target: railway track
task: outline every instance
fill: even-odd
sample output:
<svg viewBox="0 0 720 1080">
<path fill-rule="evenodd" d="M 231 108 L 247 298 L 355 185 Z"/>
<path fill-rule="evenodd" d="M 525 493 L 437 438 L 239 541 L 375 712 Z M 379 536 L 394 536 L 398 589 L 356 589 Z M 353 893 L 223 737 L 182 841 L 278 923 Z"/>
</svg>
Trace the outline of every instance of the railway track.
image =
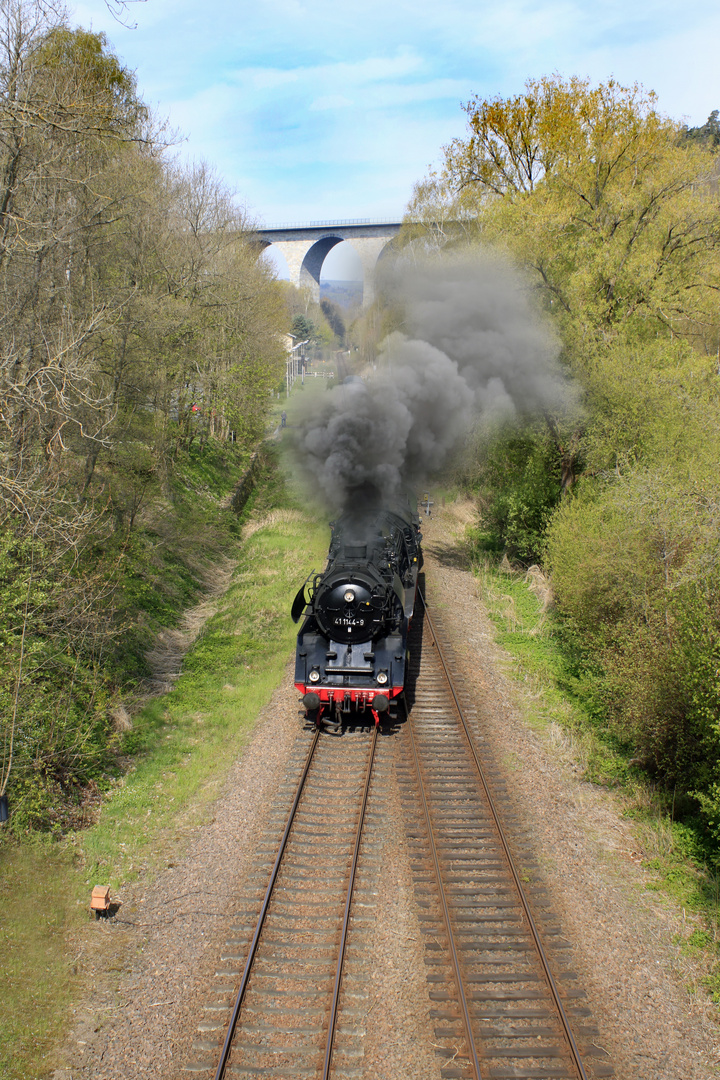
<svg viewBox="0 0 720 1080">
<path fill-rule="evenodd" d="M 214 1073 L 216 1080 L 224 1078 L 329 1076 L 334 1051 L 342 1059 L 344 1050 L 335 1046 L 342 977 L 360 847 L 377 746 L 377 731 L 372 725 L 340 739 L 316 730 L 306 742 L 306 756 L 279 843 L 275 839 L 277 820 L 270 821 L 256 856 L 258 861 L 221 958 L 221 967 L 216 973 L 215 1001 L 204 1007 L 209 1018 L 199 1024 L 200 1037 L 193 1046 L 195 1058 L 184 1071 L 210 1076 L 218 1029 L 227 1029 Z M 239 985 L 228 1021 L 227 996 L 232 982 Z M 262 893 L 258 885 L 264 874 L 267 884 Z"/>
<path fill-rule="evenodd" d="M 605 1053 L 592 1042 L 598 1030 L 591 1024 L 582 986 L 563 958 L 569 949 L 546 902 L 543 886 L 532 886 L 531 856 L 520 847 L 513 851 L 492 787 L 502 788 L 500 778 L 490 781 L 477 749 L 483 738 L 454 686 L 451 667 L 426 608 L 422 620 L 416 617 L 408 693 L 411 700 L 404 763 L 399 778 L 406 791 L 406 809 L 412 821 L 407 838 L 415 853 L 416 897 L 425 936 L 433 1017 L 446 1060 L 440 1074 L 446 1078 L 507 1078 L 588 1080 L 613 1075 Z"/>
<path fill-rule="evenodd" d="M 438 1077 L 484 1080 L 596 1080 L 613 1074 L 606 1055 L 592 1040 L 597 1036 L 579 979 L 567 966 L 569 952 L 533 862 L 532 847 L 503 796 L 502 776 L 479 759 L 482 735 L 473 712 L 454 688 L 451 657 L 440 647 L 438 626 L 418 612 L 412 630 L 408 720 L 380 736 L 369 726 L 345 730 L 341 736 L 304 732 L 260 839 L 255 862 L 217 970 L 214 1000 L 206 1005 L 192 1059 L 184 1071 L 208 1077 L 304 1077 L 321 1080 L 371 1076 L 362 1066 L 368 991 L 374 963 L 371 947 L 373 919 L 386 907 L 377 890 L 382 855 L 374 849 L 374 818 L 391 788 L 399 799 L 415 889 L 415 912 L 423 939 Z"/>
</svg>

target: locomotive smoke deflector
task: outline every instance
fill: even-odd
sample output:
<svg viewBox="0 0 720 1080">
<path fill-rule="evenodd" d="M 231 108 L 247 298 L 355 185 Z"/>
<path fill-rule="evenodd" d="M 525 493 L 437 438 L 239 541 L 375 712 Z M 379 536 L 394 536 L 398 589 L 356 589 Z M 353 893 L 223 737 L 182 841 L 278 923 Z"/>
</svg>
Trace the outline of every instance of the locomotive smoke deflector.
<svg viewBox="0 0 720 1080">
<path fill-rule="evenodd" d="M 312 572 L 299 589 L 293 602 L 291 610 L 291 617 L 293 622 L 297 623 L 302 615 L 309 601 L 305 594 L 307 585 L 312 577 L 314 572 Z"/>
</svg>

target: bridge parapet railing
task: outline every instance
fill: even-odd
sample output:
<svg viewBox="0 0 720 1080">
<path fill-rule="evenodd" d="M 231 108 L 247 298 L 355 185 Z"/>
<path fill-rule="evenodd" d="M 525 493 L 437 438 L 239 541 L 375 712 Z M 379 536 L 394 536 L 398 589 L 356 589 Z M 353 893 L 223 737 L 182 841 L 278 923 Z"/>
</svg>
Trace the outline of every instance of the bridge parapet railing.
<svg viewBox="0 0 720 1080">
<path fill-rule="evenodd" d="M 373 218 L 361 219 L 328 220 L 304 222 L 277 222 L 264 225 L 258 225 L 256 231 L 260 233 L 267 231 L 314 228 L 343 227 L 363 225 L 381 226 L 388 225 L 400 226 L 401 222 L 396 218 L 381 219 Z"/>
</svg>

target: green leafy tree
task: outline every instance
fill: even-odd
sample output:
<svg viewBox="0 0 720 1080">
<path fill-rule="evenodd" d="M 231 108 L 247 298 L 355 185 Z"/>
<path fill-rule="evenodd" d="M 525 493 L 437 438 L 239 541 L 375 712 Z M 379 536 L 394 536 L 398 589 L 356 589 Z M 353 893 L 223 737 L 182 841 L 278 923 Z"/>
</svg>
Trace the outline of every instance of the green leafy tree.
<svg viewBox="0 0 720 1080">
<path fill-rule="evenodd" d="M 317 329 L 312 320 L 303 314 L 299 313 L 293 317 L 291 329 L 294 336 L 302 340 L 314 341 L 317 336 Z"/>
<path fill-rule="evenodd" d="M 706 334 L 714 319 L 714 298 L 719 285 L 716 254 L 720 240 L 720 224 L 713 184 L 714 160 L 708 150 L 680 138 L 681 127 L 656 112 L 654 96 L 637 87 L 625 88 L 612 81 L 595 87 L 577 77 L 566 82 L 555 76 L 527 82 L 526 92 L 512 99 L 474 100 L 467 104 L 469 138 L 457 140 L 447 148 L 443 178 L 465 213 L 475 212 L 484 240 L 505 245 L 534 272 L 537 286 L 548 307 L 559 315 L 567 336 L 586 338 L 589 333 L 603 337 L 614 330 L 626 334 L 629 319 L 634 333 L 676 332 Z"/>
<path fill-rule="evenodd" d="M 340 344 L 344 343 L 346 329 L 342 311 L 338 304 L 324 298 L 320 303 L 321 309 L 333 333 Z"/>
<path fill-rule="evenodd" d="M 481 545 L 488 550 L 504 553 L 527 566 L 542 561 L 547 525 L 560 498 L 562 479 L 553 441 L 545 428 L 529 424 L 523 428 L 507 427 L 498 432 L 482 431 L 473 449 L 472 462 L 466 466 L 466 480 L 475 491 L 481 515 L 482 531 Z"/>
<path fill-rule="evenodd" d="M 713 110 L 710 114 L 705 124 L 700 127 L 689 128 L 685 128 L 683 133 L 685 138 L 700 142 L 712 150 L 716 150 L 720 143 L 720 110 Z"/>
<path fill-rule="evenodd" d="M 169 517 L 169 500 L 178 497 L 177 473 L 190 451 L 231 440 L 248 447 L 262 435 L 271 394 L 284 360 L 280 332 L 287 320 L 281 289 L 250 244 L 251 229 L 231 193 L 205 164 L 182 169 L 165 160 L 166 137 L 137 95 L 134 77 L 120 63 L 102 34 L 70 29 L 53 9 L 37 0 L 9 0 L 0 5 L 0 465 L 0 744 L 3 748 L 0 792 L 11 790 L 17 827 L 58 825 L 83 786 L 103 774 L 113 737 L 110 716 L 117 664 L 116 643 L 135 616 L 124 594 L 133 591 L 122 576 L 124 564 L 151 548 L 146 522 Z M 153 605 L 150 559 L 145 559 L 135 603 Z M 136 537 L 145 524 L 144 543 Z"/>
<path fill-rule="evenodd" d="M 562 638 L 603 734 L 676 793 L 676 812 L 699 815 L 720 859 L 720 691 L 717 678 L 720 634 L 717 521 L 720 412 L 717 371 L 720 325 L 716 308 L 720 283 L 720 215 L 717 198 L 716 115 L 702 128 L 690 131 L 658 113 L 655 97 L 639 88 L 554 76 L 528 82 L 524 92 L 512 98 L 474 99 L 467 104 L 468 134 L 445 149 L 444 169 L 417 186 L 405 235 L 414 249 L 462 242 L 455 220 L 469 242 L 495 243 L 523 265 L 563 342 L 562 358 L 577 387 L 580 407 L 573 421 L 554 416 L 514 434 L 503 432 L 480 442 L 471 476 L 480 497 L 485 528 L 495 545 L 521 558 L 543 552 L 552 574 Z M 437 207 L 444 226 L 434 231 L 430 220 Z"/>
</svg>

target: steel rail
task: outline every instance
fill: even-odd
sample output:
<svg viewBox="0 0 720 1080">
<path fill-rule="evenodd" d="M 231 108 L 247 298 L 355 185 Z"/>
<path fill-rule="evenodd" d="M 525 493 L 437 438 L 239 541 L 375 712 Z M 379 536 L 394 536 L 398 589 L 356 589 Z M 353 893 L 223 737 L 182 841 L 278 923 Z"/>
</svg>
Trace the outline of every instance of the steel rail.
<svg viewBox="0 0 720 1080">
<path fill-rule="evenodd" d="M 418 781 L 419 790 L 424 811 L 427 831 L 431 847 L 432 855 L 444 919 L 460 1001 L 467 1040 L 476 1080 L 482 1080 L 471 1020 L 462 977 L 461 970 L 450 919 L 449 908 L 443 884 L 439 859 L 421 772 L 414 733 L 411 724 L 408 724 L 411 745 Z"/>
<path fill-rule="evenodd" d="M 223 1080 L 237 1023 L 239 1018 L 251 971 L 268 908 L 290 832 L 304 787 L 320 734 L 320 729 L 316 727 L 281 840 L 279 848 L 272 870 L 249 950 L 244 970 L 214 1080 Z"/>
<path fill-rule="evenodd" d="M 359 813 L 353 856 L 350 871 L 336 971 L 328 1034 L 322 1076 L 322 1080 L 328 1080 L 330 1069 L 337 1018 L 339 998 L 352 902 L 359 854 L 377 741 L 378 725 L 375 724 L 373 732 L 367 767 L 362 801 Z"/>
<path fill-rule="evenodd" d="M 511 853 L 509 845 L 500 821 L 500 817 L 493 799 L 462 708 L 454 687 L 449 667 L 447 663 L 431 617 L 424 594 L 418 590 L 426 619 L 458 713 L 469 748 L 473 758 L 492 815 L 499 840 L 504 851 L 520 902 L 530 930 L 534 946 L 544 972 L 572 1059 L 572 1063 L 580 1080 L 588 1080 L 576 1042 L 574 1037 L 534 919 Z"/>
</svg>

